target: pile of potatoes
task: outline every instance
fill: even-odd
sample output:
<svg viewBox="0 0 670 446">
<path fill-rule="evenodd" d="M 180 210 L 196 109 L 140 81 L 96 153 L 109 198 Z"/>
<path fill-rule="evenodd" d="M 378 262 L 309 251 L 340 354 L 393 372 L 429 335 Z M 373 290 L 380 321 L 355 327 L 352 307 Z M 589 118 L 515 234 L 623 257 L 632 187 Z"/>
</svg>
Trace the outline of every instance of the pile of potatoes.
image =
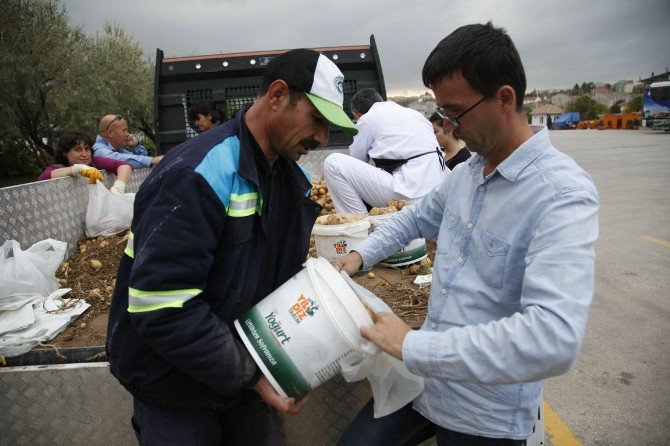
<svg viewBox="0 0 670 446">
<path fill-rule="evenodd" d="M 391 213 L 399 211 L 408 204 L 406 200 L 388 200 L 388 207 L 374 207 L 369 211 L 369 215 L 374 216 L 382 215 Z"/>
<path fill-rule="evenodd" d="M 367 215 L 355 214 L 345 214 L 331 213 L 333 214 L 319 216 L 316 220 L 316 224 L 323 225 L 335 225 L 351 223 L 362 220 Z"/>
<path fill-rule="evenodd" d="M 317 181 L 312 183 L 312 187 L 310 193 L 310 198 L 314 201 L 320 204 L 323 208 L 320 214 L 322 216 L 331 214 L 335 214 L 334 207 L 328 189 L 325 179 L 324 177 Z"/>
</svg>

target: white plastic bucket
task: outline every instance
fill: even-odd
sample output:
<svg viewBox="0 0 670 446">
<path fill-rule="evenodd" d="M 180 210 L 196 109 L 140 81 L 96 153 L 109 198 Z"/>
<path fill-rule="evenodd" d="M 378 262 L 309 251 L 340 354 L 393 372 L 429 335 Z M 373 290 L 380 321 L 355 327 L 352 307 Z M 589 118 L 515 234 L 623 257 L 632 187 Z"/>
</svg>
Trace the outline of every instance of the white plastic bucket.
<svg viewBox="0 0 670 446">
<path fill-rule="evenodd" d="M 372 320 L 361 302 L 352 289 L 329 262 L 322 258 L 310 258 L 302 270 L 234 322 L 236 328 L 244 344 L 265 376 L 280 395 L 300 398 L 341 371 L 339 361 L 361 348 L 360 326 L 373 326 Z"/>
<path fill-rule="evenodd" d="M 316 250 L 318 255 L 323 257 L 327 260 L 344 256 L 353 250 L 367 237 L 370 226 L 369 218 L 366 217 L 355 222 L 336 225 L 326 225 L 314 224 L 312 231 L 314 238 Z"/>
<path fill-rule="evenodd" d="M 396 253 L 383 260 L 380 264 L 387 266 L 403 266 L 418 262 L 427 257 L 427 249 L 425 239 L 421 238 L 413 239 Z M 371 226 L 370 227 L 370 232 L 372 232 L 382 225 L 385 219 L 395 214 L 396 213 L 388 213 L 369 217 Z"/>
</svg>

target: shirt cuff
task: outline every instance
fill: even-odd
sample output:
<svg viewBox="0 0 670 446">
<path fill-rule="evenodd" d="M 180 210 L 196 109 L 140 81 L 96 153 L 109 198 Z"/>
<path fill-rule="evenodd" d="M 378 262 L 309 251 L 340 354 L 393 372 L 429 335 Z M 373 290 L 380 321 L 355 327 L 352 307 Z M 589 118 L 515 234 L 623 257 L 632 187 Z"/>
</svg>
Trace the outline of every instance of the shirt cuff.
<svg viewBox="0 0 670 446">
<path fill-rule="evenodd" d="M 410 372 L 420 376 L 433 376 L 431 360 L 437 336 L 435 334 L 420 330 L 412 330 L 405 336 L 402 347 L 402 353 L 403 361 Z"/>
<path fill-rule="evenodd" d="M 377 241 L 368 237 L 362 242 L 358 245 L 354 251 L 358 252 L 363 260 L 363 264 L 359 270 L 366 271 L 370 270 L 379 260 L 373 255 L 380 250 L 379 249 Z"/>
</svg>

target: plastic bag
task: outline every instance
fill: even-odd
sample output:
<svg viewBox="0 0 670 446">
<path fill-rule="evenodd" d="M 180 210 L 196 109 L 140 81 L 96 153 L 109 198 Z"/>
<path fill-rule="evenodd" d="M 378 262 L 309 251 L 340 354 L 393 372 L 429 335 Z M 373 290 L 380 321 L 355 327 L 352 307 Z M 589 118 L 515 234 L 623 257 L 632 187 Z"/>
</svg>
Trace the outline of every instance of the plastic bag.
<svg viewBox="0 0 670 446">
<path fill-rule="evenodd" d="M 39 298 L 45 298 L 60 287 L 54 275 L 56 270 L 64 258 L 67 246 L 65 242 L 51 239 L 47 239 L 36 243 L 26 250 L 21 250 L 19 243 L 14 240 L 7 240 L 0 248 L 0 310 L 13 310 Z"/>
<path fill-rule="evenodd" d="M 85 220 L 85 232 L 88 237 L 107 236 L 111 236 L 116 234 L 129 228 L 133 217 L 133 209 L 135 193 L 115 194 L 111 194 L 101 181 L 97 181 L 95 185 L 89 185 L 89 194 L 88 205 Z"/>
<path fill-rule="evenodd" d="M 361 349 L 361 354 L 351 355 L 339 362 L 342 368 L 341 374 L 347 382 L 352 382 L 367 378 L 370 383 L 374 401 L 373 410 L 375 419 L 392 413 L 414 400 L 424 389 L 424 379 L 410 372 L 402 362 L 382 351 L 372 343 L 366 342 Z M 388 305 L 378 297 L 352 280 L 346 273 L 341 273 L 354 292 L 373 312 L 393 312 Z"/>
</svg>

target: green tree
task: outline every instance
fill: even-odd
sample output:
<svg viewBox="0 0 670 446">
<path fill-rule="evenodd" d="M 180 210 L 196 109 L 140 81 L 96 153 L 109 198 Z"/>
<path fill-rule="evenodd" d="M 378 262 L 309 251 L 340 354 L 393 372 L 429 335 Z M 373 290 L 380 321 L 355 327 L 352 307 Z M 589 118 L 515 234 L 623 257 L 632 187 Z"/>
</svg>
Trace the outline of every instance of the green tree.
<svg viewBox="0 0 670 446">
<path fill-rule="evenodd" d="M 578 83 L 576 83 L 570 92 L 571 95 L 576 96 L 580 95 L 581 92 L 580 87 Z"/>
<path fill-rule="evenodd" d="M 532 106 L 528 105 L 524 105 L 524 110 L 526 114 L 527 118 L 528 124 L 531 124 L 532 120 L 532 118 L 531 113 L 533 109 Z"/>
<path fill-rule="evenodd" d="M 631 98 L 631 100 L 627 103 L 626 108 L 628 112 L 641 112 L 642 110 L 643 100 L 642 95 L 636 95 Z"/>
<path fill-rule="evenodd" d="M 132 130 L 139 129 L 153 140 L 152 64 L 142 53 L 138 45 L 117 26 L 106 25 L 103 32 L 87 37 L 80 27 L 69 26 L 65 8 L 55 0 L 1 0 L 0 5 L 0 129 L 0 152 L 15 152 L 33 170 L 42 169 L 52 162 L 53 149 L 50 142 L 62 132 L 73 130 L 84 131 L 92 136 L 96 134 L 99 120 L 105 114 L 121 114 L 127 119 Z"/>
<path fill-rule="evenodd" d="M 52 1 L 4 0 L 0 4 L 0 99 L 0 139 L 3 151 L 14 151 L 31 164 L 44 168 L 50 161 L 51 148 L 48 142 L 55 130 L 54 114 L 58 98 L 66 96 L 76 78 L 74 73 L 80 71 L 81 50 L 86 39 L 80 28 L 72 28 L 68 24 L 64 9 Z"/>
<path fill-rule="evenodd" d="M 621 101 L 618 101 L 612 105 L 609 109 L 609 112 L 612 113 L 621 113 Z"/>
<path fill-rule="evenodd" d="M 153 63 L 145 57 L 138 44 L 129 37 L 119 26 L 106 24 L 103 31 L 90 38 L 87 50 L 91 77 L 99 80 L 94 84 L 95 91 L 85 91 L 88 98 L 88 110 L 90 111 L 96 133 L 99 120 L 104 114 L 121 114 L 128 122 L 131 130 L 138 129 L 155 142 L 153 126 Z"/>
<path fill-rule="evenodd" d="M 588 95 L 582 95 L 566 105 L 566 112 L 580 112 L 580 119 L 586 120 L 597 119 L 599 115 L 603 114 L 607 112 L 607 107 L 590 98 Z"/>
</svg>

